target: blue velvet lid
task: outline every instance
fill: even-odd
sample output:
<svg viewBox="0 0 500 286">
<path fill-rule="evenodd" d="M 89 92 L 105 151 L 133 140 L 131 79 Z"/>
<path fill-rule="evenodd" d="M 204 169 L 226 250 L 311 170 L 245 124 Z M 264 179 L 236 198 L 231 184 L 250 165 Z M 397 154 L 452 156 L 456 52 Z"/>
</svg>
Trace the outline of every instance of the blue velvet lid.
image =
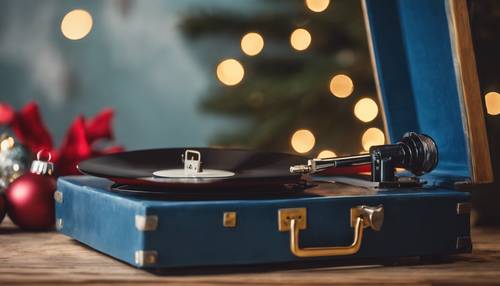
<svg viewBox="0 0 500 286">
<path fill-rule="evenodd" d="M 450 32 L 453 28 L 448 18 L 449 8 L 446 0 L 364 0 L 364 6 L 370 44 L 375 67 L 377 86 L 384 110 L 386 130 L 391 142 L 396 142 L 405 132 L 412 131 L 427 134 L 436 140 L 439 150 L 439 165 L 430 175 L 446 180 L 457 181 L 469 180 L 472 176 L 470 151 L 467 136 L 467 123 L 464 117 L 462 91 L 460 85 L 461 78 L 457 72 L 453 43 Z"/>
</svg>

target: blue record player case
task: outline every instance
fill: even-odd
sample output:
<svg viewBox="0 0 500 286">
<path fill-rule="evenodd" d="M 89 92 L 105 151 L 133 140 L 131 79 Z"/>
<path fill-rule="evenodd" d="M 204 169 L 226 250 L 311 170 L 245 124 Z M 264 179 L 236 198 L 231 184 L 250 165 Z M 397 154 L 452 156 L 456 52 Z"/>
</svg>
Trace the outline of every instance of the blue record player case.
<svg viewBox="0 0 500 286">
<path fill-rule="evenodd" d="M 57 205 L 57 226 L 60 231 L 100 251 L 137 267 L 153 268 L 219 265 L 228 265 L 309 261 L 308 256 L 326 259 L 365 258 L 381 258 L 442 255 L 470 251 L 468 194 L 441 188 L 434 188 L 426 190 L 364 191 L 349 190 L 350 195 L 342 194 L 345 189 L 341 186 L 330 191 L 330 195 L 310 195 L 296 198 L 235 200 L 187 201 L 148 200 L 121 195 L 108 191 L 111 183 L 105 179 L 84 176 L 63 178 L 58 181 Z M 357 206 L 372 206 L 375 213 L 374 226 L 363 230 L 355 247 L 340 247 L 341 256 L 323 256 L 320 252 L 324 246 L 348 246 L 353 243 L 356 230 L 356 213 Z M 286 225 L 286 216 L 300 217 L 297 235 L 301 249 L 292 254 L 290 225 Z M 381 207 L 383 212 L 377 212 Z"/>
<path fill-rule="evenodd" d="M 363 5 L 379 95 L 383 104 L 387 132 L 392 142 L 408 130 L 428 134 L 436 140 L 440 153 L 440 161 L 435 171 L 426 176 L 428 184 L 422 188 L 374 189 L 342 184 L 323 183 L 299 196 L 243 199 L 181 200 L 157 200 L 131 196 L 109 191 L 111 182 L 105 179 L 87 176 L 59 178 L 55 195 L 57 227 L 59 231 L 99 251 L 140 268 L 153 268 L 293 262 L 307 262 L 313 260 L 341 260 L 353 258 L 384 258 L 445 255 L 470 251 L 471 247 L 469 224 L 470 203 L 468 193 L 456 190 L 459 184 L 489 182 L 492 178 L 482 107 L 471 44 L 465 0 L 364 0 Z"/>
</svg>

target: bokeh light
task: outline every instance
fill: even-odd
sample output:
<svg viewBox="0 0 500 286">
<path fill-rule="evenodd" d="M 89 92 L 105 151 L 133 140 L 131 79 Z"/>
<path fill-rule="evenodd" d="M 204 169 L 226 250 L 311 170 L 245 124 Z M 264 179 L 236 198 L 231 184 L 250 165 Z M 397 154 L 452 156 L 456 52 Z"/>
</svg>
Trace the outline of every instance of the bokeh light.
<svg viewBox="0 0 500 286">
<path fill-rule="evenodd" d="M 330 2 L 330 0 L 305 0 L 306 7 L 312 11 L 315 12 L 321 12 L 327 9 L 328 6 Z"/>
<path fill-rule="evenodd" d="M 336 75 L 331 79 L 330 84 L 330 90 L 333 95 L 340 98 L 345 98 L 352 94 L 354 90 L 354 84 L 351 78 L 348 76 L 344 74 L 338 74 L 340 75 Z"/>
<path fill-rule="evenodd" d="M 324 158 L 330 158 L 338 156 L 336 154 L 336 153 L 330 150 L 325 150 L 321 151 L 318 155 L 317 158 L 323 159 Z"/>
<path fill-rule="evenodd" d="M 264 40 L 263 38 L 260 34 L 253 32 L 249 33 L 248 33 L 242 37 L 241 42 L 241 48 L 244 53 L 250 56 L 254 56 L 260 53 L 262 50 L 264 46 Z"/>
<path fill-rule="evenodd" d="M 385 143 L 385 138 L 384 134 L 380 129 L 376 128 L 369 128 L 363 133 L 362 138 L 362 144 L 363 148 L 367 151 L 369 150 L 371 146 L 381 145 Z"/>
<path fill-rule="evenodd" d="M 241 82 L 244 76 L 244 69 L 240 62 L 234 59 L 227 59 L 218 64 L 216 70 L 217 78 L 224 84 L 229 86 L 233 86 Z"/>
<path fill-rule="evenodd" d="M 290 41 L 291 45 L 295 50 L 302 51 L 308 48 L 311 43 L 311 39 L 312 39 L 310 34 L 307 30 L 300 28 L 293 31 L 290 37 Z"/>
<path fill-rule="evenodd" d="M 61 31 L 63 35 L 67 38 L 71 40 L 78 40 L 83 38 L 88 35 L 91 30 L 93 25 L 93 21 L 92 17 L 90 13 L 84 10 L 80 9 L 75 9 L 66 14 L 62 20 L 61 25 Z"/>
<path fill-rule="evenodd" d="M 362 98 L 355 104 L 354 111 L 354 115 L 360 120 L 364 122 L 369 122 L 373 120 L 377 117 L 378 113 L 378 107 L 376 103 L 373 99 L 369 98 Z"/>
<path fill-rule="evenodd" d="M 314 147 L 315 143 L 315 138 L 312 132 L 306 129 L 300 129 L 295 132 L 292 136 L 291 140 L 291 144 L 294 150 L 299 153 L 306 153 L 308 152 Z"/>
<path fill-rule="evenodd" d="M 500 93 L 496 92 L 490 92 L 485 95 L 485 101 L 487 112 L 488 114 L 492 115 L 496 115 L 500 114 Z"/>
</svg>

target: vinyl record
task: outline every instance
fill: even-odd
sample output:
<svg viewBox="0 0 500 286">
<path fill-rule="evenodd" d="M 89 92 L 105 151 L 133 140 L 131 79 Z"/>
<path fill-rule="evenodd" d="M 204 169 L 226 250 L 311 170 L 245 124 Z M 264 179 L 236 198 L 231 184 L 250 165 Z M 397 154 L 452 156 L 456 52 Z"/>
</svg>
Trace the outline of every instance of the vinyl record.
<svg viewBox="0 0 500 286">
<path fill-rule="evenodd" d="M 135 186 L 148 192 L 174 192 L 178 191 L 213 192 L 237 192 L 243 190 L 270 190 L 274 188 L 281 190 L 287 185 L 299 185 L 303 183 L 301 175 L 289 173 L 290 166 L 307 162 L 306 158 L 290 154 L 274 152 L 260 152 L 236 149 L 196 148 L 172 148 L 135 151 L 118 153 L 90 159 L 82 162 L 78 165 L 78 169 L 85 174 L 107 178 L 119 184 Z M 192 150 L 200 154 L 201 167 L 202 171 L 195 173 L 185 173 L 183 156 L 187 150 Z"/>
</svg>

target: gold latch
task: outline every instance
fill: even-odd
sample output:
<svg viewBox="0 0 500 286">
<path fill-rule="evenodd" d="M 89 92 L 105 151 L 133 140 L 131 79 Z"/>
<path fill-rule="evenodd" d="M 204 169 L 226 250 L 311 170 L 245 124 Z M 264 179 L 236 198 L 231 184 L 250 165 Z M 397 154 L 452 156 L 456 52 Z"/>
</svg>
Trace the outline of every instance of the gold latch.
<svg viewBox="0 0 500 286">
<path fill-rule="evenodd" d="M 278 228 L 280 232 L 290 231 L 291 225 L 291 221 L 294 220 L 296 221 L 298 229 L 303 230 L 307 228 L 307 212 L 306 208 L 290 208 L 288 209 L 280 209 L 278 212 Z"/>
<path fill-rule="evenodd" d="M 369 227 L 374 230 L 380 230 L 382 226 L 384 218 L 384 210 L 382 205 L 374 207 L 366 206 L 358 206 L 350 209 L 351 221 L 351 226 L 354 227 L 354 234 L 353 241 L 350 245 L 346 246 L 320 247 L 301 248 L 299 244 L 299 231 L 307 228 L 307 215 L 306 208 L 280 209 L 278 212 L 278 226 L 280 232 L 289 231 L 290 235 L 290 250 L 295 256 L 302 257 L 311 257 L 334 256 L 351 255 L 356 253 L 360 250 L 364 229 Z"/>
</svg>

